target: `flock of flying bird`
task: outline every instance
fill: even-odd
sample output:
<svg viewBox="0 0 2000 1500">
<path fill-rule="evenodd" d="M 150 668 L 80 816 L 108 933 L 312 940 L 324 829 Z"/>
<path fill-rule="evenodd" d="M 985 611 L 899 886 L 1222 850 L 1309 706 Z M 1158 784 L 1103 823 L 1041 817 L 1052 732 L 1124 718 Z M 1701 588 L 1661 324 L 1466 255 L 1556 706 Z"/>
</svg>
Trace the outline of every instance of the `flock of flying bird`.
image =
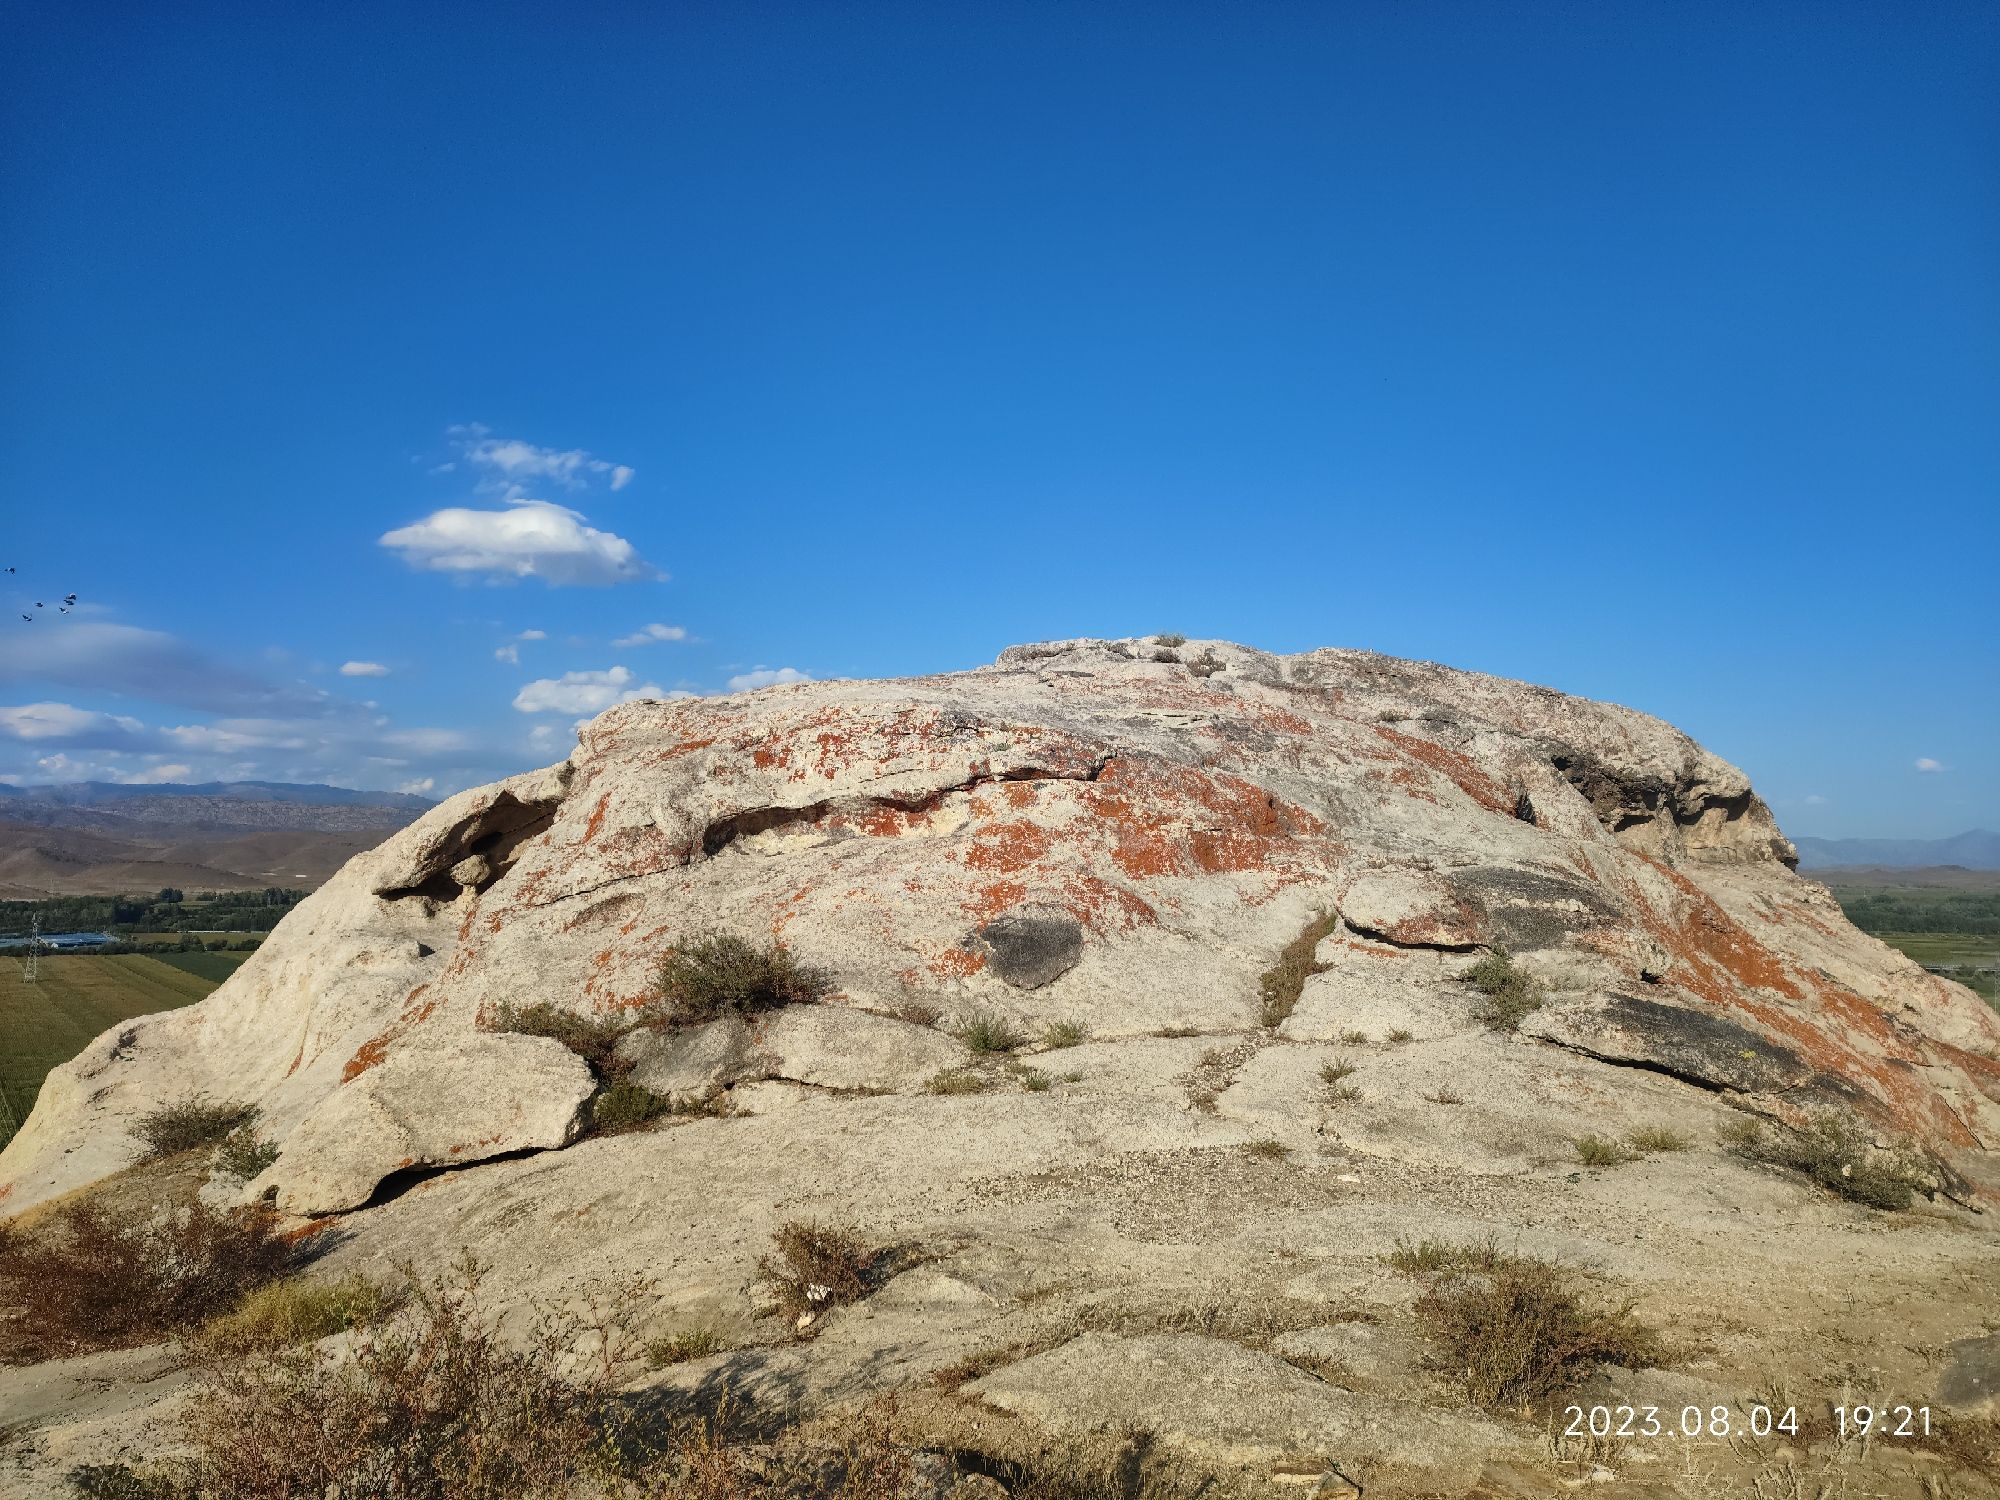
<svg viewBox="0 0 2000 1500">
<path fill-rule="evenodd" d="M 78 597 L 76 593 L 72 592 L 64 596 L 58 608 L 58 614 L 66 614 L 76 607 Z M 23 612 L 20 617 L 25 621 L 32 623 L 36 616 L 30 613 Z M 42 601 L 36 601 L 34 607 L 37 610 L 47 609 L 47 605 Z M 17 572 L 15 566 L 8 566 L 5 570 L 6 575 L 13 575 Z"/>
</svg>

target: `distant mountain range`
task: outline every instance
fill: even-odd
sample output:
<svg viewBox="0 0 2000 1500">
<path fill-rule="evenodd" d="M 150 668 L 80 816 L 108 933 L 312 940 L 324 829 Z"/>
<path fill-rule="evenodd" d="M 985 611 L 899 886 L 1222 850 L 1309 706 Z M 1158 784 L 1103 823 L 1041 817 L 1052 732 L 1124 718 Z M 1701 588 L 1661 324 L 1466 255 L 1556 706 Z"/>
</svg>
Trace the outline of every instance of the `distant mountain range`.
<svg viewBox="0 0 2000 1500">
<path fill-rule="evenodd" d="M 1941 839 L 1842 839 L 1794 838 L 1802 869 L 1820 869 L 1851 866 L 1902 868 L 1953 866 L 1977 870 L 2000 870 L 2000 834 L 1981 829 Z"/>
<path fill-rule="evenodd" d="M 194 891 L 318 886 L 355 853 L 370 848 L 435 805 L 419 796 L 318 785 L 258 782 L 134 785 L 93 782 L 54 786 L 0 786 L 0 898 L 17 899 L 56 894 L 137 894 L 172 886 Z"/>
</svg>

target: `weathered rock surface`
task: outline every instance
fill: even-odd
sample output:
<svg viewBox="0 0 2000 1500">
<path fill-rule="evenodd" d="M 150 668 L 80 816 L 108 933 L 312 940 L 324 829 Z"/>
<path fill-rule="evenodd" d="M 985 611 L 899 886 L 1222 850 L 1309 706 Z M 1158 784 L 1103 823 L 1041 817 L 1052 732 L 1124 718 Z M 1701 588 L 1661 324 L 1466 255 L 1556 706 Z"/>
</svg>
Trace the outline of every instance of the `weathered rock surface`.
<svg viewBox="0 0 2000 1500">
<path fill-rule="evenodd" d="M 0 1163 L 0 1213 L 29 1209 L 129 1166 L 137 1115 L 191 1090 L 256 1103 L 278 1163 L 245 1189 L 296 1215 L 340 1215 L 329 1272 L 440 1264 L 473 1244 L 510 1301 L 565 1300 L 637 1277 L 659 1283 L 663 1327 L 699 1321 L 756 1343 L 755 1263 L 779 1220 L 838 1216 L 878 1243 L 921 1246 L 931 1263 L 829 1320 L 810 1346 L 768 1341 L 656 1381 L 691 1397 L 723 1375 L 787 1411 L 909 1387 L 950 1363 L 1032 1342 L 1041 1353 L 982 1360 L 981 1396 L 1048 1424 L 1145 1410 L 1215 1464 L 1409 1462 L 1429 1476 L 1418 1493 L 1465 1493 L 1496 1433 L 1459 1420 L 1411 1356 L 1407 1285 L 1381 1259 L 1402 1238 L 1485 1239 L 1578 1263 L 1642 1289 L 1642 1312 L 1680 1332 L 1739 1329 L 1743 1370 L 1772 1366 L 1757 1330 L 1796 1340 L 1825 1318 L 1822 1369 L 1852 1356 L 1856 1305 L 1829 1310 L 1817 1277 L 1881 1302 L 1898 1350 L 1964 1338 L 1968 1307 L 1994 1316 L 1990 1224 L 1941 1201 L 1892 1237 L 1860 1210 L 1715 1149 L 1716 1128 L 1742 1109 L 1789 1120 L 1833 1106 L 1937 1157 L 1964 1203 L 2000 1202 L 2000 1023 L 1983 1003 L 1851 928 L 1826 890 L 1792 873 L 1787 844 L 1742 775 L 1654 718 L 1520 684 L 1345 650 L 1278 657 L 1215 642 L 1160 662 L 1139 642 L 1017 647 L 981 671 L 904 681 L 797 684 L 733 698 L 624 705 L 593 721 L 564 765 L 458 795 L 342 870 L 206 1002 L 109 1032 L 55 1074 Z M 623 1041 L 635 1082 L 687 1101 L 723 1094 L 735 1115 L 579 1142 L 591 1072 L 553 1041 L 488 1031 L 501 1008 L 546 1002 L 609 1019 L 641 1010 L 674 943 L 710 928 L 782 941 L 837 981 L 824 1003 Z M 1462 974 L 1500 944 L 1549 996 L 1513 1036 L 1487 1030 Z M 948 1027 L 985 1011 L 1032 1037 L 1068 1021 L 1088 1040 L 1004 1065 L 970 1058 Z M 1207 1337 L 1202 1319 L 1160 1320 L 1217 1289 L 1298 1307 L 1262 1342 Z M 1573 1139 L 1645 1125 L 1677 1129 L 1700 1147 L 1603 1172 L 1577 1170 Z M 1323 913 L 1337 919 L 1288 1018 L 1263 1026 L 1258 978 Z M 936 1073 L 972 1066 L 989 1093 L 925 1094 Z M 1339 1099 L 1323 1082 L 1331 1064 L 1353 1068 Z M 894 1018 L 938 1009 L 939 1029 Z"/>
</svg>

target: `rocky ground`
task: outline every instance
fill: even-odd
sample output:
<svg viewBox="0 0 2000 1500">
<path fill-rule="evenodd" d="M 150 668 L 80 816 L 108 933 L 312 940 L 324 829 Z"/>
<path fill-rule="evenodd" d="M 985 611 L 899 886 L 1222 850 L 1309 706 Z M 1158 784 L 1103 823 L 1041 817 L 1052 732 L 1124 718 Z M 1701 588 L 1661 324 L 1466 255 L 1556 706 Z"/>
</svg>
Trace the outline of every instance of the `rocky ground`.
<svg viewBox="0 0 2000 1500">
<path fill-rule="evenodd" d="M 1225 644 L 1145 640 L 1018 647 L 981 672 L 900 682 L 801 685 L 730 699 L 625 706 L 595 721 L 566 765 L 458 797 L 344 869 L 209 1001 L 106 1038 L 56 1075 L 0 1166 L 0 1205 L 29 1227 L 81 1193 L 141 1212 L 176 1195 L 274 1203 L 320 1253 L 313 1274 L 440 1267 L 472 1247 L 502 1312 L 636 1295 L 649 1333 L 712 1332 L 715 1353 L 623 1377 L 639 1400 L 683 1412 L 729 1398 L 753 1426 L 886 1398 L 946 1448 L 993 1448 L 1032 1434 L 1144 1432 L 1158 1454 L 1251 1494 L 1542 1495 L 1585 1484 L 1624 1496 L 1991 1496 L 2000 1268 L 1995 1252 L 2000 1026 L 1985 1005 L 1849 927 L 1828 894 L 1789 869 L 1789 848 L 1741 775 L 1654 719 L 1516 684 L 1345 651 L 1276 658 Z M 1657 1367 L 1603 1369 L 1549 1406 L 1477 1406 L 1412 1313 L 1423 1283 L 1390 1264 L 1398 1245 L 1484 1244 L 1565 1265 L 1666 1338 Z M 506 1010 L 544 1002 L 599 1020 L 646 1021 L 664 957 L 710 929 L 781 941 L 833 979 L 819 1000 L 688 1028 L 638 1026 L 618 1046 L 632 1082 L 710 1112 L 607 1137 L 583 1130 L 599 1077 L 559 1041 L 495 1029 Z M 9 1484 L 51 1495 L 70 1466 L 170 1446 L 187 1376 L 156 1347 L 0 1371 Z M 132 1122 L 192 1088 L 257 1104 L 278 1159 L 248 1184 L 200 1183 L 200 1161 L 133 1168 Z M 1797 1126 L 1838 1114 L 1920 1187 L 1907 1212 L 1867 1208 L 1724 1146 L 1732 1125 Z M 836 1219 L 891 1254 L 870 1296 L 799 1326 L 778 1316 L 756 1267 L 781 1222 Z M 1566 1404 L 1726 1410 L 1730 1434 L 1593 1439 L 1564 1435 Z M 1842 1440 L 1824 1429 L 1831 1404 L 1930 1404 L 1930 1440 Z M 1498 948 L 1532 1002 L 1509 1032 L 1465 974 Z M 1806 1429 L 1790 1439 L 1742 1434 L 1756 1401 L 1797 1405 Z M 1591 1167 L 1579 1139 L 1682 1141 Z"/>
</svg>

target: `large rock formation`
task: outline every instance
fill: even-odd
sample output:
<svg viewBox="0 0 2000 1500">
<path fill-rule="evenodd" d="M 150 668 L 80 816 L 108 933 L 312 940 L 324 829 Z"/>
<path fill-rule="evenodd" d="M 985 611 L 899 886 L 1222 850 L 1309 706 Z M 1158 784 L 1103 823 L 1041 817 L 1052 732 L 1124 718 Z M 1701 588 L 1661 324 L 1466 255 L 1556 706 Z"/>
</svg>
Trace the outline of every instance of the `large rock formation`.
<svg viewBox="0 0 2000 1500">
<path fill-rule="evenodd" d="M 1994 1186 L 1980 1149 L 2000 1136 L 2000 1028 L 1986 1006 L 1849 927 L 1826 892 L 1791 873 L 1790 848 L 1741 773 L 1644 714 L 1487 677 L 1342 650 L 1279 658 L 1220 643 L 1175 649 L 1086 641 L 1011 648 L 992 669 L 922 680 L 802 684 L 742 697 L 624 705 L 595 720 L 566 764 L 459 795 L 340 872 L 207 1002 L 106 1037 L 55 1076 L 0 1166 L 0 1201 L 20 1209 L 124 1165 L 133 1114 L 190 1089 L 256 1101 L 283 1156 L 263 1181 L 284 1208 L 313 1214 L 357 1207 L 392 1173 L 564 1144 L 589 1086 L 557 1042 L 479 1037 L 500 1006 L 544 1002 L 602 1015 L 645 1005 L 662 956 L 677 939 L 708 927 L 775 936 L 838 974 L 837 1006 L 888 1011 L 914 993 L 1035 1023 L 1061 1015 L 1100 1037 L 1255 1028 L 1258 975 L 1316 911 L 1342 918 L 1321 954 L 1329 964 L 1278 1036 L 1329 1039 L 1356 1015 L 1430 1030 L 1470 1025 L 1470 1001 L 1441 957 L 1501 944 L 1552 974 L 1558 999 L 1526 1023 L 1537 1040 L 1677 1076 L 1773 1114 L 1838 1103 L 1923 1143 L 1971 1181 Z M 941 1062 L 935 1042 L 912 1057 L 904 1083 L 917 1088 Z M 773 1057 L 764 1075 L 824 1082 Z"/>
<path fill-rule="evenodd" d="M 1659 1286 L 1663 1307 L 1805 1325 L 1816 1310 L 1798 1274 L 1864 1214 L 1714 1152 L 1581 1178 L 1569 1142 L 1580 1131 L 1673 1122 L 1706 1141 L 1735 1110 L 1794 1121 L 1833 1110 L 1922 1155 L 1948 1225 L 1921 1259 L 1877 1266 L 1871 1289 L 1936 1288 L 1989 1251 L 1966 1213 L 2000 1196 L 2000 1022 L 1982 1002 L 1851 928 L 1826 890 L 1793 873 L 1790 847 L 1742 774 L 1655 718 L 1536 687 L 1348 650 L 1277 657 L 1228 644 L 1076 641 L 1010 648 L 991 668 L 933 678 L 789 685 L 739 697 L 625 704 L 591 722 L 565 764 L 458 795 L 348 865 L 204 1003 L 110 1032 L 54 1075 L 0 1163 L 0 1212 L 26 1209 L 126 1167 L 135 1115 L 191 1091 L 256 1103 L 277 1163 L 241 1190 L 303 1220 L 343 1215 L 333 1263 L 437 1262 L 468 1241 L 501 1261 L 491 1283 L 530 1299 L 636 1273 L 665 1278 L 666 1313 L 746 1320 L 753 1260 L 776 1217 L 837 1212 L 879 1237 L 924 1241 L 942 1269 L 907 1275 L 811 1346 L 732 1356 L 738 1389 L 794 1405 L 889 1387 L 1020 1332 L 1056 1292 L 1095 1312 L 978 1387 L 1010 1411 L 1125 1411 L 1134 1369 L 1214 1366 L 1207 1323 L 1163 1321 L 1156 1309 L 1218 1283 L 1395 1309 L 1378 1255 L 1404 1233 L 1490 1233 Z M 501 1009 L 544 1003 L 603 1018 L 640 1012 L 677 942 L 712 929 L 783 943 L 836 981 L 822 1003 L 624 1041 L 637 1080 L 672 1097 L 726 1094 L 734 1115 L 577 1142 L 593 1081 L 557 1041 L 492 1031 Z M 1267 1394 L 1268 1422 L 1213 1438 L 1216 1462 L 1264 1462 L 1347 1399 L 1327 1438 L 1383 1428 L 1380 1400 L 1412 1368 L 1387 1311 L 1364 1368 L 1331 1395 L 1274 1353 L 1234 1354 L 1216 1389 Z M 989 1095 L 926 1094 L 931 1078 L 968 1060 L 950 1025 L 983 1011 L 1031 1036 L 1062 1020 L 1089 1036 Z M 1511 1034 L 1482 1026 L 1464 972 L 1500 946 L 1547 997 Z M 1325 918 L 1297 1003 L 1266 1013 L 1259 978 Z M 1407 1433 L 1434 1467 L 1490 1440 L 1461 1421 Z M 1344 1103 L 1316 1080 L 1341 1049 L 1360 1064 Z M 1172 1428 L 1199 1448 L 1217 1413 L 1176 1408 Z M 1235 1149 L 1260 1140 L 1293 1153 L 1282 1170 Z M 1340 1317 L 1286 1337 L 1340 1343 Z M 1941 1302 L 1936 1343 L 1967 1332 Z"/>
</svg>

